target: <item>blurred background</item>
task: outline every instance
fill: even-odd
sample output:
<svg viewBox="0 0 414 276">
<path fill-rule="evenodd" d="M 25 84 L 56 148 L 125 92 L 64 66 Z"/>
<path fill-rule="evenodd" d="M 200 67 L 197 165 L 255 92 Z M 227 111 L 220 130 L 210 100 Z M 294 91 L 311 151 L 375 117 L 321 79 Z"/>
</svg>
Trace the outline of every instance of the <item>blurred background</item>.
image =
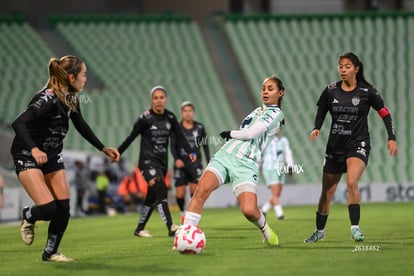
<svg viewBox="0 0 414 276">
<path fill-rule="evenodd" d="M 137 116 L 150 106 L 149 91 L 154 85 L 164 85 L 169 92 L 167 108 L 179 116 L 181 102 L 189 100 L 195 104 L 196 119 L 204 124 L 209 136 L 208 142 L 213 153 L 222 145 L 217 136 L 224 129 L 236 129 L 247 113 L 260 104 L 261 83 L 267 76 L 276 75 L 284 81 L 286 92 L 283 102 L 286 124 L 283 131 L 290 141 L 296 163 L 304 171 L 295 175 L 288 181 L 299 189 L 293 196 L 304 200 L 292 204 L 306 203 L 307 194 L 302 192 L 310 186 L 319 192 L 325 146 L 330 123 L 329 115 L 325 121 L 321 139 L 310 143 L 309 134 L 313 127 L 317 99 L 327 84 L 338 80 L 336 62 L 340 53 L 351 51 L 357 54 L 365 64 L 365 77 L 379 90 L 392 114 L 396 129 L 399 152 L 397 158 L 390 158 L 386 149 L 386 131 L 382 121 L 376 113 L 371 111 L 369 121 L 372 144 L 370 163 L 361 180 L 369 189 L 363 200 L 373 201 L 377 192 L 382 200 L 414 200 L 414 193 L 412 165 L 414 131 L 410 124 L 413 114 L 414 97 L 410 93 L 414 86 L 414 53 L 414 0 L 219 0 L 201 1 L 179 0 L 73 0 L 69 1 L 45 0 L 2 0 L 0 4 L 0 164 L 5 186 L 11 194 L 5 207 L 14 209 L 25 200 L 14 172 L 9 150 L 14 133 L 10 125 L 37 91 L 41 89 L 48 79 L 47 64 L 50 58 L 73 54 L 83 59 L 88 67 L 88 81 L 85 89 L 79 96 L 84 117 L 101 140 L 108 146 L 117 147 L 129 133 Z M 65 141 L 65 153 L 69 179 L 74 178 L 74 162 L 81 160 L 93 172 L 106 165 L 102 155 L 86 142 L 72 127 Z M 114 186 L 136 165 L 139 151 L 139 142 L 135 141 L 125 153 L 122 167 L 111 168 Z"/>
</svg>

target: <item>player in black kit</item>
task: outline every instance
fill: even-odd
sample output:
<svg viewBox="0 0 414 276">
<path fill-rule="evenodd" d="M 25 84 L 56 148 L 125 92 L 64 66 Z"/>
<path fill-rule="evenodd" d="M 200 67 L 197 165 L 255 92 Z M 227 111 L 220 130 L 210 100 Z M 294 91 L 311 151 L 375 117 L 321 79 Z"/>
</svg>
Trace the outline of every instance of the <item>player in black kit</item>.
<svg viewBox="0 0 414 276">
<path fill-rule="evenodd" d="M 152 104 L 151 108 L 140 115 L 136 121 L 130 134 L 118 148 L 121 155 L 139 134 L 142 136 L 138 166 L 148 184 L 148 192 L 140 216 L 138 225 L 133 234 L 138 237 L 153 237 L 145 228 L 145 226 L 150 217 L 154 207 L 157 207 L 162 218 L 167 227 L 169 236 L 173 236 L 178 227 L 173 224 L 167 200 L 168 190 L 165 184 L 165 178 L 168 168 L 168 144 L 172 132 L 177 137 L 177 147 L 182 148 L 188 153 L 191 161 L 196 161 L 196 156 L 187 142 L 175 115 L 170 111 L 165 108 L 167 100 L 167 90 L 162 86 L 155 86 L 151 91 L 151 100 Z"/>
<path fill-rule="evenodd" d="M 330 207 L 330 202 L 334 195 L 338 184 L 343 173 L 347 173 L 346 183 L 348 192 L 348 207 L 351 224 L 351 238 L 356 241 L 364 241 L 364 236 L 359 227 L 360 213 L 360 194 L 358 188 L 358 182 L 367 165 L 370 151 L 370 139 L 367 120 L 370 107 L 374 108 L 383 120 L 388 134 L 387 148 L 391 156 L 395 156 L 398 151 L 394 130 L 390 113 L 376 89 L 364 79 L 363 64 L 355 54 L 350 52 L 339 55 L 338 64 L 338 72 L 341 80 L 327 86 L 318 100 L 318 110 L 316 116 L 314 128 L 309 138 L 313 141 L 318 137 L 325 117 L 329 110 L 332 120 L 328 142 L 326 147 L 325 160 L 323 169 L 322 188 L 316 218 L 316 230 L 310 237 L 306 239 L 305 243 L 317 242 L 325 237 L 325 227 Z"/>
<path fill-rule="evenodd" d="M 34 206 L 24 208 L 22 213 L 21 238 L 25 244 L 31 245 L 34 239 L 34 223 L 39 220 L 50 221 L 48 229 L 48 239 L 42 257 L 43 261 L 68 262 L 73 260 L 58 252 L 58 248 L 69 221 L 70 213 L 70 191 L 65 172 L 62 154 L 63 140 L 68 130 L 70 119 L 80 134 L 89 142 L 108 156 L 112 162 L 119 160 L 119 152 L 115 149 L 106 148 L 95 135 L 83 118 L 76 94 L 83 89 L 86 82 L 86 65 L 82 60 L 74 56 L 65 56 L 59 59 L 53 57 L 49 62 L 49 79 L 45 87 L 33 97 L 26 110 L 21 113 L 12 124 L 16 134 L 12 144 L 11 151 L 19 180 L 28 194 L 34 202 Z"/>
<path fill-rule="evenodd" d="M 190 101 L 186 101 L 181 104 L 181 115 L 182 119 L 180 123 L 188 143 L 197 157 L 197 162 L 191 162 L 188 158 L 188 153 L 184 152 L 177 152 L 175 144 L 176 143 L 174 134 L 172 137 L 172 146 L 171 148 L 173 156 L 175 160 L 174 165 L 174 174 L 173 174 L 176 192 L 176 199 L 181 215 L 181 221 L 183 223 L 185 206 L 186 187 L 189 185 L 190 196 L 192 196 L 196 188 L 197 183 L 203 172 L 201 146 L 202 146 L 205 154 L 206 162 L 210 162 L 210 152 L 207 140 L 207 134 L 204 125 L 194 120 L 193 119 L 195 112 L 194 106 Z"/>
</svg>

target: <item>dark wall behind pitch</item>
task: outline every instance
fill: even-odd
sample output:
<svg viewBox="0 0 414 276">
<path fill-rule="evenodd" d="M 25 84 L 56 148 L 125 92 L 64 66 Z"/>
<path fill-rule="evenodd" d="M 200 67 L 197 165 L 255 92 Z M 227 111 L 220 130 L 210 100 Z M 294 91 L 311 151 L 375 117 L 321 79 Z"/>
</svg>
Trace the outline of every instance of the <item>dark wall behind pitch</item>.
<svg viewBox="0 0 414 276">
<path fill-rule="evenodd" d="M 26 20 L 39 27 L 48 22 L 51 15 L 62 15 L 103 14 L 158 14 L 163 13 L 184 14 L 189 15 L 194 19 L 199 19 L 217 12 L 228 12 L 229 0 L 210 0 L 206 1 L 190 0 L 31 0 L 0 0 L 0 15 L 9 15 L 13 13 L 18 13 L 24 16 Z"/>
</svg>

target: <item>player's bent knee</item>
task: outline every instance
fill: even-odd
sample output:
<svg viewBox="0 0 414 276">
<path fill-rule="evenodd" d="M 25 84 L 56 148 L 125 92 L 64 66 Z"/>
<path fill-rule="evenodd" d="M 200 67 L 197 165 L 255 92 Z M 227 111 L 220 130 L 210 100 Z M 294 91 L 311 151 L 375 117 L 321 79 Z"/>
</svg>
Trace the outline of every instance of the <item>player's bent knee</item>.
<svg viewBox="0 0 414 276">
<path fill-rule="evenodd" d="M 37 207 L 39 211 L 41 221 L 42 220 L 50 220 L 54 218 L 57 214 L 58 212 L 58 208 L 57 203 L 58 202 L 54 201 L 49 202 L 49 203 L 37 206 Z"/>
</svg>

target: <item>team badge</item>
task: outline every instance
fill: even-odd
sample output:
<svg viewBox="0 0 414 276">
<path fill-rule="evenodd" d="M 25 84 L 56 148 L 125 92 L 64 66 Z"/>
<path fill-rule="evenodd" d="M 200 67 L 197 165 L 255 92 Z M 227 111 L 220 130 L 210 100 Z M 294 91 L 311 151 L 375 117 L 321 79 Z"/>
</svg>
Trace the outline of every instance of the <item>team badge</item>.
<svg viewBox="0 0 414 276">
<path fill-rule="evenodd" d="M 155 176 L 156 172 L 156 169 L 152 168 L 150 170 L 149 168 L 149 173 L 151 176 Z"/>
<path fill-rule="evenodd" d="M 355 107 L 356 106 L 360 103 L 360 98 L 358 96 L 354 96 L 352 99 L 352 103 Z"/>
<path fill-rule="evenodd" d="M 165 125 L 168 130 L 171 128 L 171 125 L 168 121 Z"/>
</svg>

